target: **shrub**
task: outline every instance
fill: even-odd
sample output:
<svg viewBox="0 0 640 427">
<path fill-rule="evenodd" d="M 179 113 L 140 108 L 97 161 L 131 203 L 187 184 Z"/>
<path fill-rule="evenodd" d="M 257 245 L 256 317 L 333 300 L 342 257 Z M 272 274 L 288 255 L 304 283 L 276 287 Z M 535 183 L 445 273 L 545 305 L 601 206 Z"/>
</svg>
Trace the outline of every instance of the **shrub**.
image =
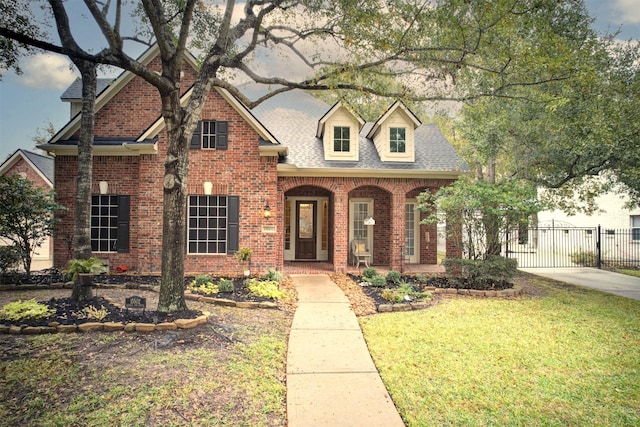
<svg viewBox="0 0 640 427">
<path fill-rule="evenodd" d="M 371 286 L 376 287 L 385 287 L 387 283 L 386 279 L 384 276 L 376 274 L 368 280 L 371 284 Z"/>
<path fill-rule="evenodd" d="M 370 267 L 368 267 L 364 269 L 362 274 L 363 278 L 368 279 L 370 279 L 377 275 L 377 273 L 375 269 Z"/>
<path fill-rule="evenodd" d="M 17 269 L 20 259 L 20 255 L 16 246 L 0 246 L 0 273 L 5 273 Z"/>
<path fill-rule="evenodd" d="M 198 293 L 205 294 L 205 295 L 216 294 L 220 292 L 218 287 L 219 286 L 213 283 L 213 279 L 208 275 L 202 275 L 196 277 L 188 286 L 189 289 Z"/>
<path fill-rule="evenodd" d="M 570 254 L 571 261 L 575 264 L 583 266 L 595 266 L 597 263 L 597 259 L 596 254 L 592 251 L 578 251 Z"/>
<path fill-rule="evenodd" d="M 448 273 L 466 279 L 470 286 L 475 289 L 492 289 L 496 283 L 509 282 L 513 279 L 517 271 L 517 260 L 506 258 L 499 256 L 494 256 L 483 260 L 473 260 L 454 258 L 445 259 L 443 263 Z"/>
<path fill-rule="evenodd" d="M 233 281 L 228 279 L 222 278 L 217 285 L 220 293 L 231 293 L 235 291 L 235 287 Z"/>
<path fill-rule="evenodd" d="M 393 289 L 386 289 L 381 293 L 381 297 L 386 300 L 395 303 L 399 303 L 407 301 L 404 297 L 409 297 L 408 301 L 420 300 L 427 299 L 431 298 L 431 294 L 427 292 L 421 292 L 415 291 L 412 285 L 406 283 L 402 283 L 400 287 Z"/>
<path fill-rule="evenodd" d="M 277 281 L 272 281 L 258 280 L 254 278 L 250 279 L 246 279 L 247 287 L 250 293 L 255 296 L 267 298 L 275 300 L 283 298 L 286 296 L 286 293 L 280 290 L 278 286 L 279 285 Z"/>
<path fill-rule="evenodd" d="M 400 272 L 392 270 L 388 272 L 386 278 L 387 282 L 392 283 L 397 285 L 401 283 L 402 278 Z"/>
<path fill-rule="evenodd" d="M 283 279 L 283 275 L 279 272 L 276 270 L 272 269 L 268 269 L 263 278 L 264 280 L 281 282 Z"/>
<path fill-rule="evenodd" d="M 21 300 L 8 303 L 0 309 L 0 319 L 9 321 L 32 320 L 42 319 L 50 317 L 55 313 L 55 309 L 49 309 L 46 305 L 36 302 L 34 298 L 30 300 L 22 301 Z"/>
<path fill-rule="evenodd" d="M 93 306 L 89 306 L 84 308 L 83 311 L 87 318 L 92 319 L 101 320 L 99 321 L 104 320 L 109 313 L 107 309 L 103 306 L 101 305 L 99 309 Z"/>
</svg>

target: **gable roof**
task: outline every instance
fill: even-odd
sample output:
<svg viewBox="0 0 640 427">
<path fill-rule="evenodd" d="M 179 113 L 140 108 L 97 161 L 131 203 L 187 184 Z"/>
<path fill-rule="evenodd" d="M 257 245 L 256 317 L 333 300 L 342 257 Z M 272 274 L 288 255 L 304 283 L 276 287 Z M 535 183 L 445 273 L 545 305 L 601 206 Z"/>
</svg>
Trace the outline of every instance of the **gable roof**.
<svg viewBox="0 0 640 427">
<path fill-rule="evenodd" d="M 322 140 L 316 136 L 318 121 L 324 116 L 330 107 L 324 102 L 301 90 L 291 90 L 277 95 L 263 102 L 252 110 L 254 114 L 289 150 L 289 154 L 279 165 L 279 174 L 283 176 L 291 175 L 344 176 L 407 177 L 421 177 L 454 178 L 468 171 L 468 167 L 437 127 L 431 124 L 419 124 L 415 131 L 415 162 L 382 162 L 373 141 L 367 137 L 376 123 L 367 123 L 362 127 L 359 137 L 359 149 L 360 157 L 359 161 L 337 160 L 325 160 Z M 258 88 L 254 85 L 243 85 L 238 88 L 251 99 L 257 99 L 267 88 Z"/>
<path fill-rule="evenodd" d="M 23 159 L 48 183 L 50 187 L 53 187 L 54 175 L 54 162 L 53 158 L 25 150 L 18 149 L 0 165 L 0 176 L 3 175 L 21 159 Z"/>
<path fill-rule="evenodd" d="M 364 125 L 365 121 L 347 104 L 341 101 L 338 101 L 326 112 L 324 116 L 319 119 L 318 124 L 316 135 L 319 139 L 323 136 L 325 123 L 333 114 L 341 108 L 345 108 L 353 117 L 359 124 L 360 128 Z"/>
<path fill-rule="evenodd" d="M 66 89 L 60 97 L 62 101 L 82 100 L 82 82 L 81 78 L 76 78 L 72 84 Z M 98 78 L 96 85 L 96 95 L 99 96 L 109 85 L 115 78 Z"/>
<path fill-rule="evenodd" d="M 380 127 L 387 119 L 392 114 L 399 109 L 405 113 L 414 124 L 414 129 L 418 127 L 422 124 L 415 114 L 410 110 L 400 101 L 395 101 L 385 112 L 373 125 L 369 131 L 366 135 L 367 138 L 373 138 L 374 134 L 378 131 Z"/>
</svg>

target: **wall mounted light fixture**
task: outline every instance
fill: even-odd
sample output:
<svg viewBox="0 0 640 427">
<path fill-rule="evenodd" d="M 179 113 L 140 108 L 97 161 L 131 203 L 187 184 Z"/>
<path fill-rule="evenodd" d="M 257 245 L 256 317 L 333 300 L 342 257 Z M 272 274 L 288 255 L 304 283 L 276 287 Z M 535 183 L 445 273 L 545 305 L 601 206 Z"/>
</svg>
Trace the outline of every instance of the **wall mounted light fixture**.
<svg viewBox="0 0 640 427">
<path fill-rule="evenodd" d="M 266 219 L 270 218 L 272 214 L 271 209 L 267 201 L 263 209 L 263 217 Z"/>
<path fill-rule="evenodd" d="M 207 195 L 211 195 L 212 193 L 212 183 L 210 182 L 204 182 L 203 185 L 204 194 Z"/>
<path fill-rule="evenodd" d="M 100 181 L 99 184 L 99 190 L 101 195 L 104 195 L 108 193 L 108 182 L 106 181 Z"/>
</svg>

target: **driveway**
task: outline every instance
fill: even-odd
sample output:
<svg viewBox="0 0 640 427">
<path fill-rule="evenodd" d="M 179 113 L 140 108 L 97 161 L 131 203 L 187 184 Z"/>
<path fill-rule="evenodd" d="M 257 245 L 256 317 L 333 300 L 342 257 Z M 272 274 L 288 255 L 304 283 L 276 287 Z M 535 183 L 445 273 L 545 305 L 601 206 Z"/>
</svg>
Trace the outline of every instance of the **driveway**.
<svg viewBox="0 0 640 427">
<path fill-rule="evenodd" d="M 537 275 L 568 283 L 595 289 L 633 299 L 640 300 L 640 277 L 636 277 L 593 268 L 522 268 L 520 270 Z"/>
</svg>

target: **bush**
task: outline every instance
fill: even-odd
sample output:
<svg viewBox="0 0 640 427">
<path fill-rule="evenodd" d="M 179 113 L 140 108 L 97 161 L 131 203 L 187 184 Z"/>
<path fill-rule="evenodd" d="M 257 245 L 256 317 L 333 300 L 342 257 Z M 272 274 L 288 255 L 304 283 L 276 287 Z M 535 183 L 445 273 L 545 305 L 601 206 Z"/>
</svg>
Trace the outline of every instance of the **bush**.
<svg viewBox="0 0 640 427">
<path fill-rule="evenodd" d="M 386 289 L 381 293 L 381 297 L 386 300 L 392 302 L 397 303 L 428 299 L 431 298 L 431 294 L 427 292 L 421 292 L 415 291 L 412 285 L 406 283 L 402 283 L 400 287 L 393 289 Z"/>
<path fill-rule="evenodd" d="M 377 275 L 377 273 L 375 269 L 370 267 L 368 267 L 364 269 L 362 274 L 363 278 L 368 279 L 370 279 Z"/>
<path fill-rule="evenodd" d="M 280 290 L 278 286 L 279 285 L 277 281 L 260 281 L 254 278 L 250 279 L 246 279 L 247 287 L 250 293 L 255 296 L 277 300 L 285 297 L 286 293 Z"/>
<path fill-rule="evenodd" d="M 400 272 L 392 270 L 388 272 L 386 278 L 387 282 L 392 283 L 396 285 L 400 284 L 402 279 Z"/>
<path fill-rule="evenodd" d="M 219 286 L 213 283 L 213 279 L 208 275 L 202 275 L 196 277 L 188 286 L 189 289 L 198 293 L 205 294 L 205 295 L 216 294 L 220 292 L 218 287 Z"/>
<path fill-rule="evenodd" d="M 496 283 L 509 282 L 513 279 L 517 271 L 517 261 L 514 259 L 506 258 L 499 256 L 494 256 L 483 260 L 474 260 L 454 258 L 445 259 L 443 262 L 448 274 L 460 277 L 466 280 L 471 288 L 476 289 L 492 289 Z"/>
<path fill-rule="evenodd" d="M 597 259 L 596 254 L 592 251 L 578 251 L 570 254 L 571 261 L 575 264 L 583 266 L 595 266 L 597 263 Z"/>
<path fill-rule="evenodd" d="M 16 270 L 18 266 L 20 259 L 20 255 L 17 247 L 13 246 L 0 246 L 0 273 L 7 273 L 5 272 Z"/>
<path fill-rule="evenodd" d="M 263 278 L 264 280 L 281 282 L 283 278 L 282 274 L 276 270 L 272 269 L 268 269 Z"/>
<path fill-rule="evenodd" d="M 235 291 L 235 287 L 233 281 L 228 279 L 222 278 L 217 285 L 220 293 L 232 293 Z"/>
<path fill-rule="evenodd" d="M 387 284 L 386 278 L 384 276 L 376 274 L 368 280 L 371 284 L 371 286 L 376 287 L 385 287 Z"/>
<path fill-rule="evenodd" d="M 33 320 L 41 319 L 51 317 L 56 311 L 47 307 L 46 305 L 36 302 L 35 299 L 25 301 L 18 301 L 10 302 L 0 309 L 0 319 L 10 321 Z"/>
</svg>

